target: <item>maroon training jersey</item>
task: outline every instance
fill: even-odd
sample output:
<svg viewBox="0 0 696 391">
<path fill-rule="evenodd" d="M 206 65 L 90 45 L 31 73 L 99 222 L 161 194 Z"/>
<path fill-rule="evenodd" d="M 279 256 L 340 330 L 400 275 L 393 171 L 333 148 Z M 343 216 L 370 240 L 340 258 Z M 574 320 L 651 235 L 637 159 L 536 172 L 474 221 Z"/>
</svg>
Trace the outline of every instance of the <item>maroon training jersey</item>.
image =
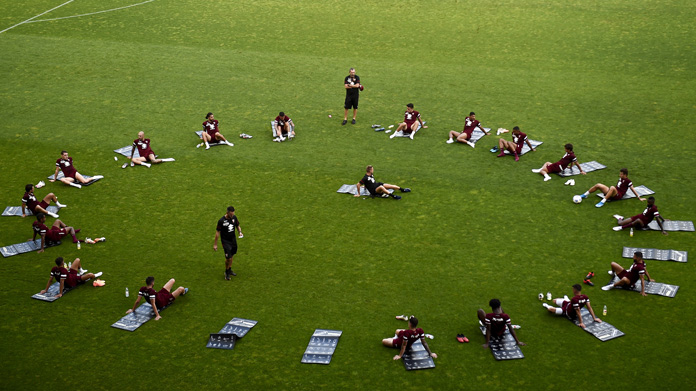
<svg viewBox="0 0 696 391">
<path fill-rule="evenodd" d="M 479 121 L 471 118 L 468 115 L 465 119 L 465 121 L 464 132 L 470 134 L 476 129 L 474 128 L 480 127 L 481 125 Z"/>
<path fill-rule="evenodd" d="M 56 160 L 56 166 L 60 168 L 63 173 L 65 177 L 69 177 L 74 178 L 77 172 L 73 165 L 73 160 L 71 156 L 67 160 L 62 158 Z"/>
<path fill-rule="evenodd" d="M 68 270 L 64 267 L 63 267 L 56 266 L 52 268 L 51 273 L 50 275 L 56 279 L 58 282 L 62 279 L 66 279 L 68 275 Z"/>
<path fill-rule="evenodd" d="M 625 194 L 630 187 L 632 186 L 632 182 L 630 179 L 626 178 L 619 178 L 616 188 L 619 193 Z"/>
<path fill-rule="evenodd" d="M 140 288 L 138 295 L 142 297 L 147 301 L 145 302 L 151 303 L 151 300 L 156 299 L 156 291 L 152 288 L 146 287 L 148 286 L 144 286 Z"/>
<path fill-rule="evenodd" d="M 577 159 L 574 153 L 572 151 L 565 153 L 565 154 L 561 160 L 556 163 L 560 165 L 560 166 L 562 170 L 565 170 L 568 166 L 569 165 L 574 162 L 577 162 Z"/>
<path fill-rule="evenodd" d="M 214 134 L 219 132 L 218 126 L 219 124 L 218 120 L 214 120 L 211 122 L 206 120 L 203 124 L 203 128 L 209 135 L 213 136 Z"/>
<path fill-rule="evenodd" d="M 634 261 L 631 267 L 621 276 L 621 278 L 626 277 L 629 279 L 632 286 L 639 280 L 641 275 L 644 275 L 646 271 L 644 263 L 639 263 Z"/>
<path fill-rule="evenodd" d="M 573 297 L 570 301 L 565 301 L 562 306 L 563 313 L 567 315 L 571 319 L 577 319 L 577 314 L 576 310 L 582 309 L 586 304 L 590 302 L 589 298 L 585 295 L 581 294 Z"/>
<path fill-rule="evenodd" d="M 420 116 L 419 112 L 414 110 L 415 111 L 410 112 L 406 111 L 404 115 L 404 123 L 405 121 L 408 125 L 413 124 L 416 120 L 420 118 Z"/>
<path fill-rule="evenodd" d="M 406 343 L 407 349 L 411 347 L 416 341 L 424 337 L 424 332 L 422 328 L 418 328 L 414 330 L 409 329 L 401 331 L 397 337 L 401 340 L 401 344 Z"/>
<path fill-rule="evenodd" d="M 652 221 L 655 217 L 659 216 L 659 214 L 657 206 L 653 204 L 652 206 L 647 206 L 645 210 L 642 213 L 641 219 L 644 223 L 646 225 Z"/>
<path fill-rule="evenodd" d="M 505 332 L 506 326 L 511 324 L 511 321 L 509 317 L 506 313 L 489 313 L 485 315 L 485 319 L 484 324 L 488 327 L 490 327 L 491 335 L 496 336 L 501 336 Z"/>
<path fill-rule="evenodd" d="M 33 212 L 36 207 L 39 203 L 36 198 L 33 192 L 26 192 L 23 197 L 22 199 L 22 203 L 26 204 L 29 210 Z"/>
<path fill-rule="evenodd" d="M 38 221 L 34 221 L 32 225 L 32 227 L 35 233 L 39 235 L 45 235 L 48 231 L 48 227 L 46 226 L 42 223 Z"/>
<path fill-rule="evenodd" d="M 527 135 L 524 133 L 520 132 L 517 136 L 513 133 L 512 137 L 513 139 L 513 143 L 515 143 L 517 147 L 516 148 L 517 152 L 519 153 L 522 149 L 524 145 L 524 144 L 527 140 Z"/>
<path fill-rule="evenodd" d="M 154 154 L 150 147 L 150 139 L 143 139 L 145 140 L 136 139 L 133 143 L 133 147 L 136 147 L 138 151 L 140 157 L 145 157 L 147 158 L 150 154 Z"/>
<path fill-rule="evenodd" d="M 277 124 L 278 125 L 282 127 L 286 124 L 284 123 L 291 121 L 289 117 L 287 115 L 282 118 L 279 116 L 276 117 L 275 120 Z"/>
</svg>

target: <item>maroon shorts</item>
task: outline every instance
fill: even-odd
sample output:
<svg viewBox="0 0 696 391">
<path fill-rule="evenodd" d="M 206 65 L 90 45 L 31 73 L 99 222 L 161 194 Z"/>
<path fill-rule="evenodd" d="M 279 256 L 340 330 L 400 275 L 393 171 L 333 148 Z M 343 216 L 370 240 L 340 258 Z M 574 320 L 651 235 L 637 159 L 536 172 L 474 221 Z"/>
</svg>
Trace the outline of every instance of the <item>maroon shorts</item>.
<svg viewBox="0 0 696 391">
<path fill-rule="evenodd" d="M 81 281 L 81 277 L 79 276 L 78 275 L 77 271 L 71 268 L 68 272 L 67 278 L 65 284 L 70 287 L 74 287 Z"/>
<path fill-rule="evenodd" d="M 219 133 L 218 131 L 214 131 L 210 132 L 211 131 L 206 131 L 207 134 L 211 137 L 211 141 L 216 140 L 216 137 L 215 137 L 217 133 Z"/>
<path fill-rule="evenodd" d="M 547 166 L 547 172 L 550 173 L 558 173 L 562 171 L 564 171 L 559 163 L 553 163 Z"/>
<path fill-rule="evenodd" d="M 613 197 L 610 199 L 615 200 L 619 200 L 623 199 L 623 198 L 626 193 L 624 192 L 619 192 L 617 189 L 617 194 Z"/>
<path fill-rule="evenodd" d="M 156 295 L 156 306 L 160 309 L 171 304 L 175 299 L 175 297 L 168 291 L 164 288 L 162 288 Z"/>
<path fill-rule="evenodd" d="M 412 128 L 413 124 L 417 121 L 413 121 L 411 122 L 405 121 L 406 125 L 407 125 L 406 129 L 403 130 L 404 133 L 409 134 L 411 133 L 413 129 Z"/>
<path fill-rule="evenodd" d="M 393 347 L 399 349 L 401 348 L 402 338 L 398 338 L 398 337 L 392 340 Z"/>
<path fill-rule="evenodd" d="M 519 154 L 517 155 L 521 154 L 523 147 L 524 146 L 516 146 L 515 153 Z"/>
<path fill-rule="evenodd" d="M 139 151 L 140 157 L 146 158 L 146 160 L 150 160 L 149 157 L 151 154 L 154 155 L 154 153 L 151 149 L 147 149 L 147 150 L 142 152 L 141 154 Z"/>
<path fill-rule="evenodd" d="M 644 227 L 648 227 L 647 226 L 652 220 L 653 219 L 649 219 L 641 214 L 639 214 L 631 217 L 632 221 L 639 220 L 641 220 L 643 224 Z"/>
<path fill-rule="evenodd" d="M 462 134 L 465 134 L 467 136 L 467 140 L 471 139 L 471 136 L 473 132 L 473 130 L 469 131 L 462 131 L 461 135 Z"/>
<path fill-rule="evenodd" d="M 77 171 L 73 171 L 69 173 L 65 173 L 63 170 L 64 177 L 69 178 L 77 179 L 76 178 Z"/>
<path fill-rule="evenodd" d="M 67 233 L 65 229 L 66 228 L 60 228 L 54 226 L 50 228 L 46 234 L 46 238 L 53 241 L 60 241 L 62 237 L 66 235 Z"/>
<path fill-rule="evenodd" d="M 42 200 L 42 201 L 34 205 L 34 207 L 29 209 L 34 213 L 36 213 L 36 207 L 38 206 L 44 209 L 45 210 L 49 205 L 49 204 Z"/>
<path fill-rule="evenodd" d="M 631 286 L 634 286 L 637 281 L 637 279 L 635 280 L 632 279 L 633 275 L 633 274 L 628 272 L 627 270 L 624 270 L 618 274 L 619 279 L 627 278 L 630 282 Z"/>
</svg>

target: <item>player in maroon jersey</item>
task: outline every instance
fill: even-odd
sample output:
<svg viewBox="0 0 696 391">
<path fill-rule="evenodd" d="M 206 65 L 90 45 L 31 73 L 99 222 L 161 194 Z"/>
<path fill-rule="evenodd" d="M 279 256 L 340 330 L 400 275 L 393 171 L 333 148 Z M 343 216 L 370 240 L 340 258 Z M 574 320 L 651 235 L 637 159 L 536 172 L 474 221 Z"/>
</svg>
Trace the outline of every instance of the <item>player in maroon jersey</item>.
<svg viewBox="0 0 696 391">
<path fill-rule="evenodd" d="M 421 340 L 422 344 L 428 353 L 432 358 L 437 358 L 437 354 L 432 353 L 425 339 L 425 335 L 423 329 L 417 327 L 418 323 L 418 319 L 412 316 L 408 321 L 409 325 L 409 329 L 396 329 L 394 338 L 387 338 L 382 340 L 383 345 L 392 348 L 400 349 L 400 353 L 392 358 L 395 360 L 401 359 L 405 352 L 419 339 Z"/>
<path fill-rule="evenodd" d="M 402 136 L 406 134 L 412 139 L 417 131 L 419 124 L 423 129 L 428 127 L 424 125 L 419 112 L 414 110 L 414 105 L 410 102 L 407 106 L 406 112 L 404 114 L 404 122 L 399 123 L 397 128 L 390 138 L 396 137 L 397 135 Z"/>
<path fill-rule="evenodd" d="M 273 142 L 274 141 L 279 142 L 285 141 L 286 137 L 283 137 L 283 134 L 287 134 L 287 138 L 291 139 L 295 137 L 294 126 L 292 121 L 284 112 L 280 112 L 278 116 L 275 119 L 275 125 L 273 134 L 274 138 Z"/>
<path fill-rule="evenodd" d="M 36 252 L 40 253 L 44 251 L 46 239 L 56 242 L 61 240 L 65 236 L 69 234 L 73 239 L 73 243 L 77 243 L 79 241 L 75 235 L 80 232 L 80 229 L 75 229 L 72 227 L 67 225 L 57 218 L 50 229 L 44 224 L 46 220 L 46 216 L 43 212 L 36 215 L 36 221 L 32 224 L 33 234 L 32 241 L 36 240 L 36 236 L 40 234 L 41 240 L 41 248 Z"/>
<path fill-rule="evenodd" d="M 175 161 L 175 159 L 171 158 L 158 159 L 155 154 L 150 147 L 150 139 L 146 138 L 143 131 L 138 132 L 138 138 L 133 141 L 131 154 L 130 159 L 134 164 L 142 165 L 149 168 L 153 164 L 157 164 L 164 162 Z M 133 156 L 137 148 L 140 157 L 134 158 Z M 127 167 L 124 164 L 123 168 Z"/>
<path fill-rule="evenodd" d="M 449 144 L 456 142 L 465 143 L 475 149 L 475 144 L 470 141 L 471 135 L 477 127 L 487 135 L 491 135 L 483 127 L 479 121 L 477 120 L 474 112 L 470 112 L 469 116 L 465 117 L 465 122 L 464 127 L 462 132 L 457 132 L 453 130 L 449 132 L 449 139 L 445 142 Z"/>
<path fill-rule="evenodd" d="M 552 180 L 548 173 L 560 173 L 568 167 L 572 167 L 573 163 L 577 166 L 583 176 L 587 174 L 584 172 L 573 151 L 573 145 L 569 143 L 564 145 L 565 153 L 561 160 L 555 163 L 548 162 L 544 163 L 540 169 L 532 169 L 532 173 L 538 173 L 544 177 L 544 181 Z"/>
<path fill-rule="evenodd" d="M 56 266 L 52 268 L 48 282 L 45 289 L 39 292 L 42 294 L 48 290 L 54 279 L 60 283 L 59 293 L 55 297 L 61 297 L 66 286 L 72 288 L 90 279 L 99 277 L 104 273 L 100 272 L 95 274 L 93 273 L 89 273 L 81 268 L 81 262 L 80 258 L 76 258 L 72 263 L 69 270 L 65 267 L 64 259 L 62 257 L 58 257 L 55 261 Z"/>
<path fill-rule="evenodd" d="M 25 193 L 22 199 L 22 217 L 26 217 L 26 209 L 28 208 L 30 212 L 34 214 L 41 213 L 45 213 L 52 217 L 56 218 L 60 217 L 56 214 L 46 210 L 52 201 L 60 208 L 68 207 L 67 205 L 59 203 L 53 192 L 45 196 L 43 200 L 39 203 L 34 193 L 35 188 L 33 184 L 27 184 L 25 187 Z"/>
<path fill-rule="evenodd" d="M 601 183 L 597 183 L 579 197 L 586 198 L 591 194 L 598 190 L 602 191 L 604 195 L 603 199 L 594 206 L 598 207 L 602 207 L 607 200 L 621 200 L 629 189 L 633 192 L 636 197 L 641 201 L 646 201 L 646 199 L 639 196 L 634 187 L 632 181 L 628 177 L 628 172 L 627 168 L 621 168 L 619 175 L 620 177 L 616 186 L 607 186 Z"/>
<path fill-rule="evenodd" d="M 666 220 L 659 214 L 657 206 L 655 204 L 655 198 L 651 195 L 647 201 L 647 206 L 642 213 L 626 219 L 622 216 L 618 215 L 614 215 L 617 221 L 618 226 L 613 227 L 614 232 L 630 228 L 642 229 L 647 227 L 651 221 L 656 220 L 663 234 L 668 236 L 668 233 L 664 230 L 663 223 Z"/>
<path fill-rule="evenodd" d="M 586 306 L 588 310 L 595 322 L 602 323 L 601 319 L 595 316 L 594 312 L 590 304 L 589 298 L 585 295 L 581 293 L 582 288 L 580 284 L 574 284 L 572 287 L 574 296 L 570 300 L 566 295 L 564 298 L 554 299 L 553 302 L 559 307 L 553 307 L 544 302 L 543 305 L 548 311 L 557 315 L 564 315 L 573 320 L 578 319 L 580 327 L 585 328 L 586 326 L 583 322 L 580 310 Z"/>
<path fill-rule="evenodd" d="M 645 265 L 642 252 L 635 252 L 633 258 L 633 265 L 627 270 L 623 269 L 618 263 L 614 262 L 611 263 L 611 269 L 609 273 L 613 278 L 614 274 L 620 278 L 616 283 L 607 285 L 601 288 L 606 291 L 611 289 L 626 286 L 632 289 L 635 287 L 636 282 L 640 279 L 641 283 L 641 295 L 646 296 L 645 289 L 645 281 L 644 276 L 646 276 L 650 282 L 656 281 L 650 277 Z"/>
<path fill-rule="evenodd" d="M 511 142 L 500 138 L 498 143 L 500 152 L 496 157 L 504 157 L 506 150 L 515 155 L 515 161 L 519 161 L 519 153 L 520 155 L 524 145 L 525 141 L 529 147 L 531 151 L 535 151 L 535 150 L 528 139 L 527 134 L 523 133 L 518 126 L 513 127 L 512 135 L 513 141 Z"/>
<path fill-rule="evenodd" d="M 141 287 L 133 307 L 126 311 L 126 315 L 132 313 L 136 308 L 142 298 L 151 305 L 156 316 L 155 320 L 161 319 L 159 311 L 165 307 L 171 305 L 179 295 L 184 295 L 190 290 L 181 286 L 172 292 L 171 291 L 175 282 L 173 278 L 168 281 L 160 291 L 156 292 L 154 289 L 154 277 L 150 276 L 145 279 L 146 286 Z"/>
<path fill-rule="evenodd" d="M 92 180 L 101 179 L 104 177 L 100 175 L 95 176 L 88 180 L 83 177 L 75 168 L 73 164 L 73 159 L 69 156 L 67 151 L 63 150 L 61 153 L 61 158 L 57 159 L 55 172 L 53 178 L 48 181 L 55 182 L 60 169 L 65 176 L 59 180 L 65 184 L 80 188 L 84 184 L 88 183 Z"/>
<path fill-rule="evenodd" d="M 486 314 L 483 309 L 479 309 L 477 313 L 480 323 L 486 327 L 486 342 L 483 346 L 484 348 L 488 348 L 490 343 L 490 337 L 493 336 L 497 337 L 502 336 L 507 328 L 519 346 L 523 346 L 527 345 L 519 340 L 512 326 L 511 321 L 508 315 L 502 311 L 501 304 L 498 299 L 491 299 L 489 304 L 493 312 Z"/>
<path fill-rule="evenodd" d="M 235 146 L 231 143 L 226 140 L 226 139 L 219 131 L 219 124 L 218 120 L 215 120 L 212 112 L 208 112 L 206 116 L 206 120 L 203 124 L 203 131 L 201 136 L 204 143 L 206 147 L 206 150 L 210 148 L 209 142 L 219 142 L 224 143 L 230 146 Z"/>
</svg>

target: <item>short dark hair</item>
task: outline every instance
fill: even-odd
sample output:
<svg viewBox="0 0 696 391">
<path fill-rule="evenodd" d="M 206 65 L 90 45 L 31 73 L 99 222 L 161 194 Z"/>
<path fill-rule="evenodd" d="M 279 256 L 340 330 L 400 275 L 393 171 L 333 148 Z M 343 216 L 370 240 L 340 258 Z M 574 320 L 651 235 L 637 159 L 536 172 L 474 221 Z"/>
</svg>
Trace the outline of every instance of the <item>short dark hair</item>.
<svg viewBox="0 0 696 391">
<path fill-rule="evenodd" d="M 61 266 L 63 264 L 64 258 L 62 257 L 57 257 L 55 260 L 55 262 L 57 266 Z"/>
<path fill-rule="evenodd" d="M 27 191 L 28 192 L 32 190 L 33 186 L 33 184 L 27 184 L 25 187 L 25 191 Z"/>
<path fill-rule="evenodd" d="M 647 199 L 649 200 L 653 200 L 654 202 L 655 198 L 652 196 L 651 196 Z"/>
<path fill-rule="evenodd" d="M 147 286 L 148 285 L 149 285 L 153 283 L 155 279 L 153 276 L 148 276 L 150 277 L 147 277 L 145 281 Z"/>
<path fill-rule="evenodd" d="M 38 221 L 43 220 L 41 219 L 45 217 L 45 214 L 42 212 L 38 212 L 36 216 L 36 220 Z"/>
<path fill-rule="evenodd" d="M 573 151 L 573 145 L 569 143 L 568 143 L 566 144 L 565 144 L 564 148 L 570 151 Z"/>
<path fill-rule="evenodd" d="M 637 252 L 635 252 L 634 255 L 635 256 L 641 259 L 643 258 L 643 253 L 639 251 Z"/>
<path fill-rule="evenodd" d="M 409 319 L 409 324 L 413 327 L 417 327 L 418 323 L 418 319 L 414 316 L 411 316 Z"/>
<path fill-rule="evenodd" d="M 67 152 L 69 151 L 63 150 L 61 151 L 61 155 L 65 153 L 69 153 Z"/>
<path fill-rule="evenodd" d="M 572 286 L 575 290 L 580 291 L 582 290 L 582 286 L 579 284 L 575 284 Z"/>
<path fill-rule="evenodd" d="M 206 119 L 207 119 L 212 115 L 214 114 L 212 112 L 208 112 L 206 115 Z"/>
<path fill-rule="evenodd" d="M 628 175 L 628 169 L 626 168 L 621 168 L 620 171 L 622 173 L 625 175 Z"/>
<path fill-rule="evenodd" d="M 366 171 L 369 171 L 374 168 L 373 167 L 372 165 L 368 165 L 366 168 Z"/>
<path fill-rule="evenodd" d="M 232 206 L 228 206 L 227 208 L 227 212 L 234 212 L 235 210 L 236 209 Z"/>
<path fill-rule="evenodd" d="M 469 116 L 470 115 L 475 115 L 475 112 L 470 112 Z"/>
<path fill-rule="evenodd" d="M 409 103 L 408 102 L 407 107 L 414 108 L 414 107 L 413 103 Z"/>
<path fill-rule="evenodd" d="M 493 309 L 499 308 L 501 305 L 500 300 L 494 298 L 489 301 L 489 306 Z"/>
<path fill-rule="evenodd" d="M 520 128 L 518 126 L 514 126 L 513 129 L 513 131 L 518 130 L 519 132 Z"/>
<path fill-rule="evenodd" d="M 285 116 L 285 113 L 281 111 L 279 114 L 280 118 L 281 117 Z"/>
</svg>

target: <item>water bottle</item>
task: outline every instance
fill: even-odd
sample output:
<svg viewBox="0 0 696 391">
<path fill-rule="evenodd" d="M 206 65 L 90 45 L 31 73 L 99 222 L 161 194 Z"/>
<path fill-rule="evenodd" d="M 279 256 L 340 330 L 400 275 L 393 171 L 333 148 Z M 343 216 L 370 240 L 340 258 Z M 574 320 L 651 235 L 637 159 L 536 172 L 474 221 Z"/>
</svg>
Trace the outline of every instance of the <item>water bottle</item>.
<svg viewBox="0 0 696 391">
<path fill-rule="evenodd" d="M 551 292 L 547 292 L 547 300 L 551 300 L 552 299 L 552 295 Z"/>
<path fill-rule="evenodd" d="M 607 314 L 607 307 L 608 306 L 604 305 L 603 310 L 603 316 L 606 316 Z"/>
<path fill-rule="evenodd" d="M 633 228 L 631 228 L 630 231 L 630 237 L 633 237 Z"/>
<path fill-rule="evenodd" d="M 128 297 L 129 297 L 129 291 L 127 286 L 125 289 L 125 296 Z M 606 311 L 606 305 L 605 307 L 605 313 Z"/>
<path fill-rule="evenodd" d="M 78 240 L 77 245 L 77 249 L 80 250 L 81 248 L 81 244 Z"/>
</svg>

